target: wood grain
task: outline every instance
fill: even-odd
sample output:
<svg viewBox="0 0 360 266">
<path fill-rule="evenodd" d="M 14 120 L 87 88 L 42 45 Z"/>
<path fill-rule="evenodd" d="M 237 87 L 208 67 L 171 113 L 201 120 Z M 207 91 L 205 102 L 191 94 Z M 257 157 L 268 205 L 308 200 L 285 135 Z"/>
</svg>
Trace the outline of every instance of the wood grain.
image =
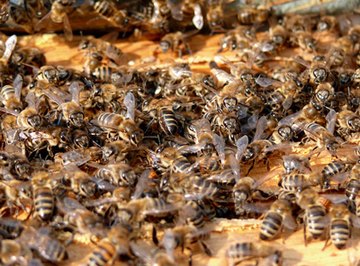
<svg viewBox="0 0 360 266">
<path fill-rule="evenodd" d="M 359 233 L 355 231 L 351 244 L 351 248 L 341 251 L 332 246 L 322 250 L 325 242 L 319 240 L 313 241 L 305 247 L 303 237 L 303 232 L 301 228 L 295 233 L 290 235 L 286 240 L 280 239 L 273 242 L 284 250 L 284 265 L 350 265 L 349 257 L 355 252 L 358 245 Z M 258 241 L 259 220 L 235 220 L 216 219 L 209 225 L 213 233 L 208 243 L 215 256 L 209 258 L 199 252 L 194 253 L 194 265 L 226 265 L 224 254 L 227 247 L 237 241 Z M 76 37 L 70 44 L 58 35 L 47 34 L 43 35 L 39 35 L 20 37 L 20 45 L 35 46 L 41 49 L 45 54 L 49 65 L 63 65 L 82 71 L 82 63 L 77 46 L 82 37 Z M 200 71 L 208 71 L 208 64 L 217 52 L 220 35 L 212 36 L 195 36 L 191 38 L 190 44 L 193 54 L 182 58 L 176 58 L 169 54 L 160 54 L 151 65 L 164 65 L 175 62 L 190 62 L 192 69 Z M 141 61 L 153 59 L 154 53 L 157 49 L 158 44 L 152 41 L 144 40 L 137 41 L 131 40 L 119 40 L 115 44 L 131 57 L 127 60 L 137 64 L 145 64 Z M 281 160 L 277 157 L 272 157 L 270 161 L 270 172 L 266 169 L 265 165 L 259 165 L 251 172 L 251 176 L 258 180 L 268 175 L 272 176 L 268 185 L 269 189 L 276 189 L 279 172 L 281 168 Z M 72 260 L 71 265 L 78 265 L 95 246 L 90 242 L 86 244 L 80 244 L 72 245 L 69 250 Z M 328 153 L 324 152 L 317 157 L 311 159 L 311 164 L 315 171 L 319 171 L 323 165 L 329 162 L 331 158 Z M 294 147 L 292 152 L 306 154 L 315 146 L 311 146 L 306 149 Z M 228 58 L 236 61 L 236 54 L 230 53 L 224 53 Z M 352 151 L 344 149 L 340 156 L 344 156 Z M 321 39 L 325 46 L 332 39 Z M 284 51 L 283 55 L 288 55 L 289 51 Z M 305 59 L 311 55 L 304 54 Z"/>
</svg>

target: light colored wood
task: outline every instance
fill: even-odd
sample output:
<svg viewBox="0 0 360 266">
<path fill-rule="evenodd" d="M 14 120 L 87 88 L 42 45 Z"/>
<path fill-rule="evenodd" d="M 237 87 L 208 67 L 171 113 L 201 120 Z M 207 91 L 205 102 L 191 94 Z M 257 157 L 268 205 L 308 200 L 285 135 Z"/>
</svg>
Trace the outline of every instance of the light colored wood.
<svg viewBox="0 0 360 266">
<path fill-rule="evenodd" d="M 352 253 L 360 253 L 354 248 L 358 245 L 359 233 L 355 232 L 351 243 L 351 248 L 341 251 L 331 246 L 322 251 L 324 241 L 314 240 L 306 247 L 304 246 L 303 231 L 300 229 L 282 243 L 281 239 L 272 242 L 284 249 L 284 265 L 350 265 L 349 258 Z M 198 252 L 194 254 L 194 265 L 226 265 L 224 255 L 226 248 L 232 243 L 239 241 L 258 241 L 259 220 L 252 221 L 216 219 L 209 225 L 213 231 L 211 238 L 208 243 L 215 256 L 209 258 Z M 48 34 L 20 38 L 20 44 L 39 47 L 44 51 L 48 64 L 55 65 L 62 65 L 76 69 L 81 71 L 82 65 L 77 47 L 81 38 L 77 37 L 69 44 L 57 35 Z M 172 56 L 160 54 L 156 60 L 150 65 L 158 65 L 176 62 L 190 62 L 193 69 L 200 71 L 208 71 L 208 64 L 217 52 L 220 35 L 206 37 L 202 36 L 191 37 L 190 44 L 193 54 L 182 58 L 176 58 Z M 141 64 L 145 57 L 149 60 L 153 57 L 158 45 L 156 42 L 144 40 L 138 41 L 119 40 L 116 44 L 128 56 L 129 61 L 133 60 L 137 64 Z M 269 189 L 277 189 L 278 175 L 281 170 L 281 161 L 277 156 L 270 158 L 270 172 L 266 169 L 265 165 L 257 165 L 251 173 L 254 178 L 258 180 L 268 175 L 272 177 L 267 185 Z M 71 265 L 78 265 L 88 254 L 94 246 L 90 241 L 87 245 L 81 244 L 71 245 L 69 251 L 70 257 L 74 256 Z M 311 163 L 315 171 L 320 171 L 321 167 L 330 161 L 330 155 L 324 152 L 317 157 L 312 158 Z M 295 147 L 292 152 L 306 154 L 315 146 L 311 146 L 306 149 Z M 236 54 L 224 53 L 229 59 L 236 59 Z M 350 153 L 350 149 L 343 149 L 340 157 Z M 330 40 L 321 39 L 325 46 Z M 289 51 L 284 51 L 282 55 L 288 55 Z M 305 54 L 304 58 L 311 58 Z M 295 53 L 299 53 L 298 49 Z"/>
</svg>

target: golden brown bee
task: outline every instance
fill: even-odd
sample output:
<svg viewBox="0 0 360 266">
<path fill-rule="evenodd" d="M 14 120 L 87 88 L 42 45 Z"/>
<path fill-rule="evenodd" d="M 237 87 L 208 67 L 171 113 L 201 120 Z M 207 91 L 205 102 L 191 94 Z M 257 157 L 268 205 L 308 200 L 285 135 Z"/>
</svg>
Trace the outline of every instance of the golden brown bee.
<svg viewBox="0 0 360 266">
<path fill-rule="evenodd" d="M 287 155 L 283 156 L 283 165 L 286 174 L 295 173 L 302 173 L 311 172 L 310 161 L 309 163 L 309 158 L 301 156 L 293 155 Z"/>
<path fill-rule="evenodd" d="M 177 226 L 171 229 L 166 230 L 163 237 L 161 244 L 165 249 L 167 253 L 170 257 L 174 258 L 174 253 L 177 248 L 181 248 L 183 251 L 185 247 L 186 248 L 190 249 L 191 245 L 196 243 L 200 243 L 203 251 L 209 256 L 213 255 L 211 251 L 207 246 L 204 241 L 210 238 L 210 233 L 203 230 L 199 230 L 193 226 L 185 225 L 183 226 Z M 193 262 L 192 261 L 192 253 L 190 254 L 189 263 Z"/>
<path fill-rule="evenodd" d="M 264 259 L 261 261 L 269 265 L 276 265 L 281 266 L 283 261 L 283 256 L 282 252 L 273 246 L 265 245 L 261 243 L 251 242 L 237 242 L 232 244 L 227 248 L 226 253 L 226 257 L 228 261 L 228 265 L 231 266 L 241 264 L 241 262 L 246 262 L 250 260 L 255 260 L 258 264 L 260 259 Z"/>
<path fill-rule="evenodd" d="M 321 204 L 320 198 L 318 194 L 315 190 L 311 188 L 307 188 L 299 193 L 297 196 L 297 204 L 305 211 L 304 218 L 304 234 L 305 246 L 307 243 L 307 239 L 306 230 L 310 234 L 312 238 L 316 239 L 320 237 L 324 234 L 325 229 L 327 225 L 326 214 L 326 208 Z"/>
<path fill-rule="evenodd" d="M 160 169 L 164 169 L 165 172 L 168 169 L 173 172 L 178 173 L 187 173 L 191 172 L 192 169 L 191 164 L 185 156 L 181 154 L 181 153 L 178 149 L 171 147 L 167 147 L 162 150 L 159 151 L 159 153 L 155 153 L 151 151 L 149 151 L 149 159 L 155 167 L 159 167 Z"/>
<path fill-rule="evenodd" d="M 247 210 L 244 207 L 249 200 L 251 200 L 252 195 L 255 185 L 255 181 L 253 178 L 249 177 L 241 177 L 236 183 L 233 188 L 233 195 L 235 207 L 235 213 L 241 217 L 245 215 Z"/>
<path fill-rule="evenodd" d="M 38 172 L 34 174 L 32 179 L 33 185 L 33 190 L 34 206 L 35 212 L 38 217 L 44 221 L 50 220 L 53 216 L 55 208 L 55 199 L 52 188 L 48 182 L 49 178 L 49 173 L 45 172 Z"/>
<path fill-rule="evenodd" d="M 124 160 L 126 155 L 128 151 L 128 147 L 125 141 L 120 140 L 118 141 L 113 141 L 104 145 L 101 149 L 102 151 L 102 159 L 105 161 L 112 161 L 119 162 Z"/>
<path fill-rule="evenodd" d="M 256 38 L 254 29 L 249 27 L 243 26 L 238 26 L 238 27 L 232 30 L 230 30 L 221 38 L 220 43 L 220 49 L 217 51 L 220 52 L 230 50 L 234 50 L 246 48 L 250 48 L 251 42 L 255 40 Z"/>
<path fill-rule="evenodd" d="M 335 90 L 331 84 L 327 82 L 328 83 L 324 83 L 318 84 L 316 89 L 314 93 L 315 100 L 321 104 L 323 106 L 327 104 L 334 98 L 335 94 Z"/>
<path fill-rule="evenodd" d="M 165 53 L 169 51 L 169 50 L 173 52 L 178 54 L 179 58 L 180 56 L 181 58 L 184 53 L 191 54 L 191 50 L 187 41 L 188 36 L 181 32 L 177 32 L 173 33 L 169 33 L 164 36 L 160 41 L 160 48 L 163 53 Z"/>
<path fill-rule="evenodd" d="M 317 31 L 322 32 L 326 31 L 327 32 L 336 30 L 336 29 L 338 26 L 338 22 L 336 18 L 332 16 L 322 16 L 319 20 L 316 27 Z"/>
<path fill-rule="evenodd" d="M 58 85 L 62 85 L 71 78 L 72 74 L 73 73 L 69 70 L 59 66 L 58 67 L 50 66 L 42 66 L 37 73 L 35 77 L 36 81 L 44 82 L 45 84 Z"/>
<path fill-rule="evenodd" d="M 358 228 L 360 224 L 358 220 L 354 217 L 348 209 L 346 205 L 342 204 L 333 204 L 330 208 L 329 213 L 330 219 L 329 232 L 331 241 L 337 249 L 343 249 L 346 247 L 351 236 L 351 231 L 353 227 Z M 324 248 L 327 246 L 327 240 L 326 242 Z"/>
<path fill-rule="evenodd" d="M 269 15 L 269 10 L 260 8 L 246 7 L 242 7 L 241 9 L 240 7 L 237 16 L 239 23 L 245 25 L 259 24 L 263 23 L 268 19 Z"/>
<path fill-rule="evenodd" d="M 325 165 L 321 172 L 321 186 L 326 189 L 330 187 L 330 183 L 332 178 L 336 180 L 343 179 L 345 179 L 338 176 L 341 174 L 343 174 L 350 170 L 350 165 L 344 162 L 340 161 L 333 161 L 326 165 Z"/>
<path fill-rule="evenodd" d="M 10 85 L 6 85 L 1 88 L 0 95 L 1 101 L 5 108 L 16 112 L 20 112 L 22 110 L 23 106 L 22 102 L 21 101 L 21 93 L 23 82 L 23 78 L 19 75 L 15 78 L 13 86 Z"/>
<path fill-rule="evenodd" d="M 359 202 L 360 194 L 360 168 L 359 164 L 356 164 L 352 167 L 349 179 L 346 181 L 345 194 L 349 200 L 349 203 L 352 210 L 356 215 L 358 217 L 360 217 L 360 200 Z"/>
<path fill-rule="evenodd" d="M 292 230 L 294 230 L 298 227 L 292 215 L 292 210 L 291 203 L 286 200 L 282 199 L 277 199 L 271 206 L 269 211 L 265 215 L 260 228 L 260 240 L 271 240 L 277 236 L 286 228 Z"/>
<path fill-rule="evenodd" d="M 108 164 L 105 166 L 98 169 L 95 174 L 95 178 L 99 179 L 100 180 L 106 180 L 116 186 L 130 186 L 130 187 L 134 186 L 137 180 L 137 176 L 132 167 L 124 163 L 117 163 L 115 164 Z"/>
<path fill-rule="evenodd" d="M 279 47 L 281 47 L 285 45 L 288 40 L 289 36 L 289 33 L 285 27 L 280 25 L 276 25 L 275 27 L 271 27 L 270 30 L 270 39 Z"/>
<path fill-rule="evenodd" d="M 208 4 L 206 15 L 206 19 L 208 23 L 209 28 L 210 28 L 212 33 L 215 33 L 219 31 L 221 32 L 224 30 L 225 22 L 224 18 L 225 18 L 223 11 L 222 5 L 220 4 L 216 1 L 213 3 L 209 1 L 209 6 Z"/>
<path fill-rule="evenodd" d="M 116 260 L 125 261 L 129 261 L 132 257 L 130 247 L 129 239 L 132 229 L 124 225 L 119 225 L 114 226 L 110 229 L 106 238 L 101 239 L 99 243 L 97 243 L 95 248 L 92 252 L 87 259 L 86 265 L 91 266 L 99 266 L 112 265 Z"/>
<path fill-rule="evenodd" d="M 35 249 L 42 259 L 51 263 L 58 263 L 68 259 L 68 253 L 65 247 L 59 240 L 55 238 L 50 235 L 49 228 L 44 227 L 39 229 L 35 229 L 34 227 L 27 227 L 25 231 L 23 232 L 21 241 L 33 249 Z"/>
<path fill-rule="evenodd" d="M 98 14 L 109 22 L 110 22 L 112 26 L 117 27 L 124 31 L 128 30 L 129 26 L 131 26 L 130 22 L 130 18 L 127 14 L 127 11 L 125 10 L 118 9 L 112 1 L 105 0 L 101 0 L 94 3 L 93 7 L 96 13 Z"/>
<path fill-rule="evenodd" d="M 360 132 L 360 116 L 357 114 L 349 110 L 343 110 L 337 114 L 337 123 L 338 127 L 336 130 L 338 133 L 346 139 L 350 137 L 352 133 L 359 132 Z"/>
<path fill-rule="evenodd" d="M 269 139 L 271 142 L 275 144 L 286 143 L 292 140 L 294 133 L 293 129 L 288 125 L 279 125 L 273 132 Z"/>
<path fill-rule="evenodd" d="M 71 26 L 69 21 L 68 14 L 74 10 L 76 4 L 74 0 L 57 0 L 52 3 L 50 12 L 46 15 L 36 24 L 35 29 L 37 31 L 41 30 L 43 28 L 48 24 L 49 20 L 50 20 L 55 23 L 60 24 L 58 23 L 63 23 L 64 32 L 65 38 L 69 41 L 73 40 L 73 35 Z"/>
<path fill-rule="evenodd" d="M 65 166 L 65 171 L 63 179 L 63 181 L 65 184 L 69 183 L 72 190 L 72 191 L 78 195 L 85 197 L 93 197 L 97 191 L 97 184 L 92 180 L 90 175 L 87 173 L 81 170 L 75 165 L 70 164 Z"/>
</svg>

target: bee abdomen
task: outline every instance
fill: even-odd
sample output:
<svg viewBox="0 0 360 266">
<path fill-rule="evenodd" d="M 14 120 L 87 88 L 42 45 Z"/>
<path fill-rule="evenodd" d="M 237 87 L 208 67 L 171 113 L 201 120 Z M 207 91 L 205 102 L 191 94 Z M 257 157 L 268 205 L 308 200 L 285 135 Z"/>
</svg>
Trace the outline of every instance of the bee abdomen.
<svg viewBox="0 0 360 266">
<path fill-rule="evenodd" d="M 282 216 L 277 213 L 273 212 L 269 212 L 265 217 L 261 225 L 260 230 L 260 239 L 265 240 L 269 240 L 275 237 L 279 232 L 281 228 L 283 219 Z"/>
<path fill-rule="evenodd" d="M 332 222 L 330 228 L 330 235 L 332 242 L 338 249 L 342 249 L 346 247 L 347 242 L 350 237 L 350 230 L 349 225 L 345 220 L 337 219 Z"/>
<path fill-rule="evenodd" d="M 35 189 L 34 197 L 35 197 L 34 203 L 35 205 L 35 211 L 39 217 L 43 220 L 48 220 L 52 218 L 54 206 L 54 199 L 53 194 L 51 189 L 47 187 L 41 187 L 43 188 L 39 188 Z"/>
<path fill-rule="evenodd" d="M 114 246 L 110 243 L 103 241 L 90 256 L 90 257 L 87 264 L 89 266 L 103 266 L 108 264 L 113 258 L 116 252 L 116 250 Z"/>
<path fill-rule="evenodd" d="M 159 113 L 159 124 L 164 133 L 168 135 L 172 135 L 176 133 L 178 129 L 178 123 L 173 112 L 172 111 L 162 107 Z"/>
<path fill-rule="evenodd" d="M 325 225 L 321 223 L 321 219 L 325 218 L 326 213 L 325 209 L 321 206 L 311 206 L 308 211 L 307 216 L 307 223 L 308 229 L 311 234 L 315 239 L 320 237 L 323 233 L 325 228 Z"/>
</svg>

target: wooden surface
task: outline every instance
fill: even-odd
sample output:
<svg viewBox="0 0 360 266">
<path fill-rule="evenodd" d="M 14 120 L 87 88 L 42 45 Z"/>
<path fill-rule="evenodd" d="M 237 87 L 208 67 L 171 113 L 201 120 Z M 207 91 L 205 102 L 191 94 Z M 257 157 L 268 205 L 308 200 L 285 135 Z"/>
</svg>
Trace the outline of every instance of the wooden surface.
<svg viewBox="0 0 360 266">
<path fill-rule="evenodd" d="M 275 243 L 284 249 L 284 265 L 351 265 L 349 258 L 351 258 L 353 254 L 360 253 L 360 245 L 356 251 L 356 248 L 359 237 L 358 233 L 354 234 L 353 241 L 349 243 L 351 247 L 342 251 L 337 250 L 333 245 L 323 250 L 324 242 L 319 240 L 313 241 L 305 248 L 303 237 L 303 231 L 300 229 L 285 240 L 280 239 L 270 243 Z M 224 254 L 227 247 L 232 243 L 238 241 L 258 241 L 259 220 L 253 221 L 216 219 L 213 223 L 209 225 L 213 231 L 211 239 L 207 242 L 214 255 L 211 259 L 200 253 L 195 253 L 194 258 L 194 265 L 226 265 Z M 79 37 L 75 38 L 73 42 L 68 43 L 56 35 L 38 35 L 20 38 L 20 43 L 41 48 L 43 51 L 50 65 L 62 65 L 73 68 L 78 70 L 82 69 L 79 53 L 77 46 L 81 38 Z M 180 59 L 165 55 L 159 55 L 158 63 L 171 63 L 175 61 L 190 61 L 193 69 L 202 70 L 206 71 L 208 67 L 208 62 L 212 60 L 218 49 L 219 35 L 205 37 L 203 36 L 194 36 L 189 43 L 194 54 Z M 150 41 L 133 41 L 121 40 L 117 42 L 117 46 L 123 50 L 128 57 L 128 61 L 132 60 L 138 63 L 152 59 L 154 52 L 157 48 L 157 43 Z M 90 242 L 88 245 L 78 244 L 69 249 L 70 256 L 74 258 L 72 265 L 78 265 L 86 255 L 94 247 Z M 329 155 L 324 153 L 317 157 L 312 159 L 311 163 L 315 172 L 330 160 Z M 271 159 L 270 164 L 271 169 L 269 174 L 273 176 L 270 183 L 277 184 L 277 175 L 281 168 L 279 159 Z M 253 170 L 251 176 L 257 179 L 264 177 L 268 172 L 265 167 Z M 234 57 L 230 53 L 229 58 Z M 345 150 L 344 153 L 350 152 Z"/>
</svg>

